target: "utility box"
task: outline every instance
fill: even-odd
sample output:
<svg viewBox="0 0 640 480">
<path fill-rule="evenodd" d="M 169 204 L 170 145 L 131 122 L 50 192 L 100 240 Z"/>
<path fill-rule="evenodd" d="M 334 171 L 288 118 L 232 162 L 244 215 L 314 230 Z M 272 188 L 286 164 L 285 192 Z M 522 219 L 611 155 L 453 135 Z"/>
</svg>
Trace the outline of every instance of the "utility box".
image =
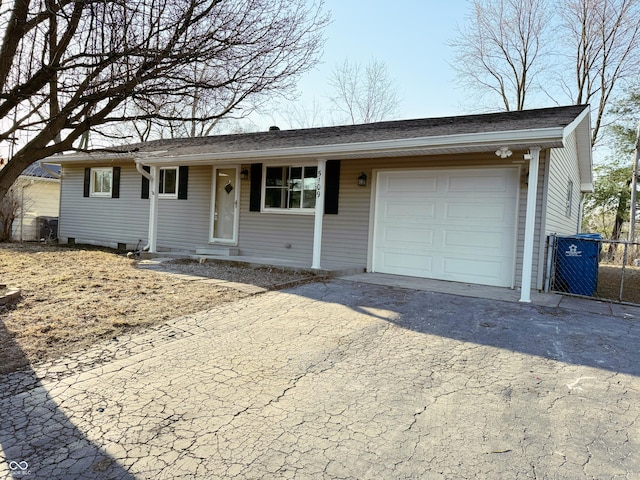
<svg viewBox="0 0 640 480">
<path fill-rule="evenodd" d="M 58 237 L 58 217 L 40 216 L 36 218 L 39 235 L 38 239 L 47 241 L 48 240 L 56 240 Z"/>
<path fill-rule="evenodd" d="M 555 273 L 554 290 L 586 296 L 595 296 L 597 290 L 599 261 L 601 245 L 601 234 L 579 234 L 574 236 L 556 238 Z"/>
</svg>

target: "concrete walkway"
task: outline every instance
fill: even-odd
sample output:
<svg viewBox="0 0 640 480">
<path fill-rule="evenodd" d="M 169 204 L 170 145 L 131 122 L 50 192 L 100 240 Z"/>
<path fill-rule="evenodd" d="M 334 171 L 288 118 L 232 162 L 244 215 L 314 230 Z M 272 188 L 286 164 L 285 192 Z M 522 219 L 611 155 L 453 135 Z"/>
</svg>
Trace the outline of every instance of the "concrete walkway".
<svg viewBox="0 0 640 480">
<path fill-rule="evenodd" d="M 188 335 L 162 339 L 152 348 L 68 378 L 29 385 L 18 374 L 3 380 L 0 392 L 0 474 L 12 478 L 75 479 L 278 479 L 583 478 L 640 478 L 640 353 L 640 323 L 637 318 L 589 313 L 562 308 L 439 293 L 338 279 L 254 296 L 184 319 Z"/>
</svg>

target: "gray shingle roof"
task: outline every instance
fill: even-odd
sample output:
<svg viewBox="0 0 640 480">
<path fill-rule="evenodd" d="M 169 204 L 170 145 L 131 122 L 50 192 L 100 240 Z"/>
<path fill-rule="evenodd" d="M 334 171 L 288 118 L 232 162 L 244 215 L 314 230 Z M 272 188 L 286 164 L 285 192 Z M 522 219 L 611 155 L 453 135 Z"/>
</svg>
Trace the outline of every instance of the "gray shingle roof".
<svg viewBox="0 0 640 480">
<path fill-rule="evenodd" d="M 563 128 L 571 123 L 588 107 L 583 105 L 519 111 L 395 121 L 391 121 L 356 125 L 273 131 L 190 138 L 156 140 L 148 142 L 123 146 L 118 149 L 124 152 L 132 151 L 149 152 L 164 150 L 181 154 L 200 152 L 206 150 L 221 153 L 297 147 L 359 143 L 388 140 L 446 136 L 450 135 L 530 130 L 550 128 Z"/>
<path fill-rule="evenodd" d="M 56 177 L 52 175 L 41 167 L 38 163 L 33 163 L 24 170 L 21 175 L 34 177 L 54 179 Z M 61 167 L 57 165 L 48 165 L 49 169 L 59 174 L 61 170 Z"/>
</svg>

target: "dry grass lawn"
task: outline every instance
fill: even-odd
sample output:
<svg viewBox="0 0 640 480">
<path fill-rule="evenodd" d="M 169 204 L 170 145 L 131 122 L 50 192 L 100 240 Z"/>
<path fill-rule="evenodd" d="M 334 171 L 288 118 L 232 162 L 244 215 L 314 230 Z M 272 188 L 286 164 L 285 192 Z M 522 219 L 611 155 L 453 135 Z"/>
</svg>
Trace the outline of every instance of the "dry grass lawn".
<svg viewBox="0 0 640 480">
<path fill-rule="evenodd" d="M 83 349 L 100 339 L 113 337 L 188 314 L 207 309 L 224 302 L 229 302 L 246 296 L 238 291 L 209 284 L 178 279 L 166 274 L 137 268 L 137 262 L 107 249 L 58 247 L 39 244 L 0 244 L 0 283 L 22 289 L 21 300 L 10 307 L 0 307 L 0 373 L 7 373 L 30 363 L 55 359 L 65 354 Z M 268 287 L 301 278 L 304 274 L 276 270 L 214 265 L 189 262 L 175 262 L 175 270 Z"/>
</svg>

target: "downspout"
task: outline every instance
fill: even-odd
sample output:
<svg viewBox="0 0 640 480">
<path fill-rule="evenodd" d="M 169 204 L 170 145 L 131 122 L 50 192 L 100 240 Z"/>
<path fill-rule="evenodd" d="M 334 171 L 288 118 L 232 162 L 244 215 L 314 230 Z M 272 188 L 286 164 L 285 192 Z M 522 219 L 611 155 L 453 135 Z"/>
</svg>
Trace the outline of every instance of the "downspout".
<svg viewBox="0 0 640 480">
<path fill-rule="evenodd" d="M 587 194 L 583 193 L 582 192 L 580 203 L 578 215 L 577 231 L 578 233 L 582 233 L 582 224 L 584 212 L 584 206 L 586 202 L 587 198 Z"/>
<path fill-rule="evenodd" d="M 38 164 L 40 167 L 54 178 L 56 179 L 60 179 L 61 177 L 61 175 L 60 174 L 55 172 L 47 167 L 46 164 L 42 163 L 43 162 L 38 162 Z"/>
<path fill-rule="evenodd" d="M 29 181 L 24 181 L 21 188 L 20 213 L 20 242 L 24 242 L 24 229 L 25 207 L 25 189 L 30 186 L 34 184 L 33 180 Z M 39 233 L 37 233 L 38 238 L 39 240 Z M 37 222 L 36 224 L 36 230 L 37 228 Z"/>
<path fill-rule="evenodd" d="M 149 196 L 150 200 L 149 217 L 148 239 L 147 243 L 142 249 L 151 253 L 156 253 L 157 243 L 157 200 L 158 198 L 156 194 L 157 188 L 156 182 L 157 174 L 157 167 L 151 166 L 151 173 L 145 171 L 141 162 L 137 161 L 135 163 L 137 171 L 145 178 L 149 181 Z"/>
</svg>

